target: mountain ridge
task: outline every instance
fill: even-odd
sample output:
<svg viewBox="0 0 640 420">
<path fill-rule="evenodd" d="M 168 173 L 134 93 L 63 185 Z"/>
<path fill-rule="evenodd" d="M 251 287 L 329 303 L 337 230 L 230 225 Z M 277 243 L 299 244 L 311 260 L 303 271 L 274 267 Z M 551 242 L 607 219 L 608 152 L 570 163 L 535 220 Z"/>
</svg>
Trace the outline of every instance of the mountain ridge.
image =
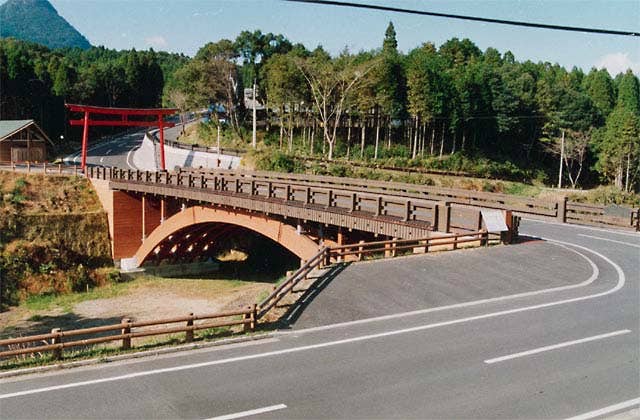
<svg viewBox="0 0 640 420">
<path fill-rule="evenodd" d="M 88 49 L 92 45 L 81 33 L 59 14 L 53 5 L 47 0 L 8 0 L 0 6 L 0 37 L 4 38 L 11 37 L 40 44 L 52 49 L 61 48 L 75 48 Z"/>
</svg>

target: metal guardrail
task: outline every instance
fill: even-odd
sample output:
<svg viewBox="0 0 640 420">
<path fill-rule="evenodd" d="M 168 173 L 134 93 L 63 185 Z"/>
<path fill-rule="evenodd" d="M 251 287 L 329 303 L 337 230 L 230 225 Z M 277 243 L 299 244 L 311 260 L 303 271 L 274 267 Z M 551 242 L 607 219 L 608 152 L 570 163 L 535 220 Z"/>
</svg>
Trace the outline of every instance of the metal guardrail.
<svg viewBox="0 0 640 420">
<path fill-rule="evenodd" d="M 200 146 L 196 144 L 188 144 L 182 143 L 175 141 L 165 141 L 165 146 L 168 146 L 184 150 L 196 151 L 210 153 L 215 154 L 219 153 L 217 147 L 213 146 Z M 232 148 L 226 148 L 220 147 L 220 154 L 239 157 L 243 155 L 246 151 L 240 149 Z M 154 135 L 154 142 L 158 142 Z"/>
<path fill-rule="evenodd" d="M 122 341 L 121 349 L 131 349 L 131 340 L 135 338 L 185 332 L 185 340 L 189 342 L 194 340 L 194 331 L 199 330 L 229 326 L 243 325 L 245 332 L 254 330 L 257 322 L 256 311 L 256 304 L 244 310 L 200 315 L 191 314 L 188 316 L 148 321 L 134 322 L 127 318 L 123 319 L 122 323 L 89 328 L 63 331 L 59 328 L 53 329 L 51 333 L 0 340 L 0 347 L 7 347 L 11 349 L 0 352 L 0 358 L 51 351 L 54 359 L 60 359 L 65 348 L 80 347 L 116 341 Z M 74 341 L 63 341 L 68 337 L 84 337 L 111 331 L 119 331 L 119 334 L 98 337 L 78 339 Z M 240 320 L 221 321 L 196 324 L 194 321 L 234 317 L 243 316 Z M 180 323 L 186 323 L 185 325 L 166 328 L 139 330 L 144 327 Z M 34 343 L 44 343 L 40 345 L 30 345 Z"/>
</svg>

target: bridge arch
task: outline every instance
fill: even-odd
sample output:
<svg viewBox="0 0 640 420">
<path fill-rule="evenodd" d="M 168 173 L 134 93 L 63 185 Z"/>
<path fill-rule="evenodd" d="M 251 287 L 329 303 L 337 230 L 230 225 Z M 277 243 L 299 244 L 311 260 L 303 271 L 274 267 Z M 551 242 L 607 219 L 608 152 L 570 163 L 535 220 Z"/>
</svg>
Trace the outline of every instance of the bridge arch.
<svg viewBox="0 0 640 420">
<path fill-rule="evenodd" d="M 144 241 L 133 257 L 139 267 L 152 256 L 157 247 L 163 243 L 166 239 L 180 231 L 191 226 L 206 224 L 221 224 L 238 226 L 258 233 L 276 242 L 291 252 L 302 260 L 307 260 L 317 253 L 319 245 L 309 237 L 303 234 L 298 234 L 295 228 L 280 221 L 269 218 L 264 215 L 260 216 L 239 211 L 233 211 L 225 209 L 199 206 L 193 206 L 179 212 L 167 219 L 155 229 L 151 233 Z"/>
</svg>

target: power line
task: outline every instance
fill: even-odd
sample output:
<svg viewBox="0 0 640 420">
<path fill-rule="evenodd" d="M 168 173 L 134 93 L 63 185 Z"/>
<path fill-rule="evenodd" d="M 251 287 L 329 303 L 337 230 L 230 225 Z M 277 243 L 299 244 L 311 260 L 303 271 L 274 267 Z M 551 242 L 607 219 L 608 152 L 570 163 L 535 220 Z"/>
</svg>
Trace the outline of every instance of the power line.
<svg viewBox="0 0 640 420">
<path fill-rule="evenodd" d="M 614 30 L 556 25 L 498 19 L 441 13 L 424 11 L 377 5 L 327 0 L 284 0 L 291 2 L 305 3 L 356 8 L 386 11 L 447 18 L 471 21 L 517 26 L 546 29 L 579 32 L 636 37 L 640 36 L 640 32 Z"/>
</svg>

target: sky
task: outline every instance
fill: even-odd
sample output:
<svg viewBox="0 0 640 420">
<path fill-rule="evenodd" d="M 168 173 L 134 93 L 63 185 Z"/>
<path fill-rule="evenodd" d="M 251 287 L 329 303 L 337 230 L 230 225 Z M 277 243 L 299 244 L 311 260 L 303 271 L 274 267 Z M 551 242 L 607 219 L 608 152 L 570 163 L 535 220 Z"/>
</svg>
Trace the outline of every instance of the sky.
<svg viewBox="0 0 640 420">
<path fill-rule="evenodd" d="M 225 38 L 234 39 L 243 30 L 257 30 L 282 34 L 295 43 L 300 42 L 311 50 L 320 44 L 333 55 L 346 47 L 353 52 L 381 47 L 386 27 L 391 20 L 396 28 L 399 50 L 407 52 L 425 42 L 431 42 L 438 46 L 450 38 L 468 38 L 484 51 L 491 46 L 502 52 L 511 51 L 517 59 L 558 63 L 569 69 L 575 66 L 587 71 L 593 67 L 607 68 L 612 76 L 629 68 L 640 76 L 640 37 L 613 36 L 518 27 L 360 9 L 286 2 L 279 0 L 50 0 L 59 13 L 87 37 L 92 44 L 117 49 L 153 49 L 183 53 L 192 57 L 205 43 Z M 354 2 L 378 4 L 426 11 L 551 24 L 621 30 L 640 31 L 640 0 L 350 0 Z"/>
</svg>

